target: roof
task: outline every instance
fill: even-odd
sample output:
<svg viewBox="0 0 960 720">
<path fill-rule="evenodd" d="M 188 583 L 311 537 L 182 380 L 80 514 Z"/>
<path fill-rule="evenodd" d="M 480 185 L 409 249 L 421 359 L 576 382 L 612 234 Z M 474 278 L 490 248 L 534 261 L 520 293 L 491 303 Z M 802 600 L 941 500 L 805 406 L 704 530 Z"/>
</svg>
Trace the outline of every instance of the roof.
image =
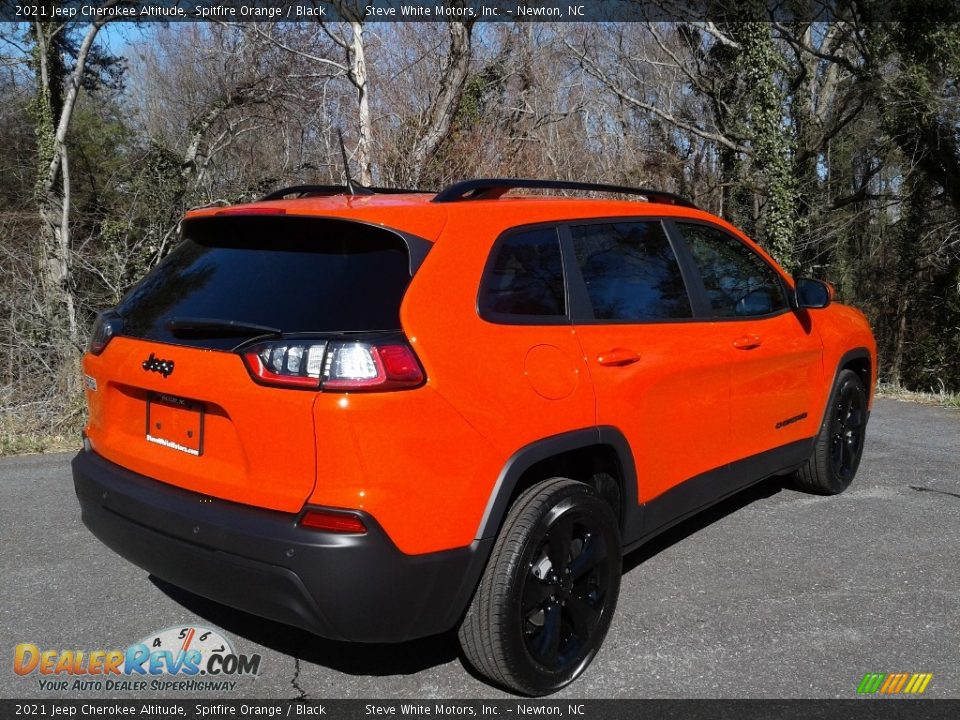
<svg viewBox="0 0 960 720">
<path fill-rule="evenodd" d="M 495 186 L 492 193 L 485 184 L 498 181 L 470 181 L 449 187 L 440 193 L 391 191 L 387 194 L 328 194 L 339 189 L 329 186 L 317 186 L 323 194 L 284 198 L 282 190 L 270 195 L 282 199 L 268 199 L 239 205 L 208 207 L 188 211 L 186 219 L 231 215 L 267 215 L 306 216 L 348 219 L 397 229 L 435 242 L 448 221 L 465 218 L 478 228 L 483 227 L 498 232 L 508 227 L 531 223 L 607 217 L 678 216 L 717 220 L 713 216 L 696 208 L 689 202 L 670 194 L 637 189 L 634 194 L 652 196 L 646 201 L 616 199 L 530 195 L 506 195 L 503 186 Z M 289 190 L 299 194 L 310 186 L 298 186 Z M 586 186 L 604 188 L 617 186 Z M 549 189 L 557 185 L 545 184 Z"/>
</svg>

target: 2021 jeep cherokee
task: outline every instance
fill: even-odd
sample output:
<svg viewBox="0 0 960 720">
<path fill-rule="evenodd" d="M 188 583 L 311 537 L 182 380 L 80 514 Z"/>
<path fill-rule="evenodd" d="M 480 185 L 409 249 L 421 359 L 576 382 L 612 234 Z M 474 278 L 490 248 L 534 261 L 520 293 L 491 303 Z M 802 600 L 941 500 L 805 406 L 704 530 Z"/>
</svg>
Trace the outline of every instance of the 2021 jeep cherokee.
<svg viewBox="0 0 960 720">
<path fill-rule="evenodd" d="M 434 194 L 383 192 L 348 195 L 339 187 L 288 188 L 253 204 L 190 211 L 182 223 L 182 243 L 112 310 L 100 316 L 83 364 L 90 413 L 83 449 L 72 465 L 86 527 L 116 552 L 162 579 L 228 605 L 341 640 L 400 641 L 458 628 L 465 656 L 478 671 L 494 682 L 533 696 L 553 692 L 576 678 L 593 659 L 610 625 L 618 597 L 622 555 L 691 514 L 768 476 L 793 472 L 799 485 L 818 493 L 840 493 L 858 470 L 876 371 L 874 337 L 861 313 L 833 302 L 829 285 L 790 278 L 764 252 L 729 224 L 666 192 L 548 181 L 474 179 Z M 504 195 L 513 188 L 603 190 L 642 195 L 642 201 Z"/>
</svg>

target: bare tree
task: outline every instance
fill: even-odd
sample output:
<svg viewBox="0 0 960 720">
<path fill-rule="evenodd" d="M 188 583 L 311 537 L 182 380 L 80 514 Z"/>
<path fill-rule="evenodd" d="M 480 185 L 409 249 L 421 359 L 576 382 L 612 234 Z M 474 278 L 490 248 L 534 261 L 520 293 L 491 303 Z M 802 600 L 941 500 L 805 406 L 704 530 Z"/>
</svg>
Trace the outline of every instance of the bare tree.
<svg viewBox="0 0 960 720">
<path fill-rule="evenodd" d="M 68 147 L 66 141 L 76 103 L 88 70 L 88 60 L 99 32 L 108 21 L 108 17 L 91 22 L 84 31 L 76 52 L 73 69 L 68 71 L 65 55 L 69 48 L 67 35 L 72 29 L 70 25 L 35 21 L 30 32 L 34 45 L 33 60 L 36 86 L 35 119 L 38 143 L 37 200 L 40 219 L 41 238 L 39 259 L 44 318 L 51 338 L 71 369 L 66 376 L 68 385 L 72 387 L 75 381 L 72 369 L 79 356 L 80 340 L 74 295 L 71 286 L 71 241 L 70 236 L 71 196 Z M 119 0 L 108 0 L 101 5 L 106 8 L 116 5 Z M 51 11 L 56 3 L 49 3 Z"/>
<path fill-rule="evenodd" d="M 437 72 L 439 84 L 428 108 L 424 125 L 419 130 L 419 136 L 413 146 L 408 159 L 409 175 L 407 182 L 414 187 L 418 185 L 428 159 L 432 157 L 448 135 L 468 77 L 471 61 L 471 39 L 474 21 L 449 23 L 449 48 L 444 62 Z"/>
</svg>

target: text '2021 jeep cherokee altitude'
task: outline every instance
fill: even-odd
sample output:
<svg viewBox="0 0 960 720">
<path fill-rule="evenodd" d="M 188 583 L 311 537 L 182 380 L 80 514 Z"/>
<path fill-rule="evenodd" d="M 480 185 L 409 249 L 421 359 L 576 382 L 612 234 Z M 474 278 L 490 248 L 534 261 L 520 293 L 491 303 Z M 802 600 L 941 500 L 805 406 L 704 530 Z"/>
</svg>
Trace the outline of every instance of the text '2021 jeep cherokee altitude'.
<svg viewBox="0 0 960 720">
<path fill-rule="evenodd" d="M 843 492 L 858 469 L 876 372 L 874 339 L 862 314 L 832 301 L 832 289 L 816 280 L 793 279 L 731 225 L 667 193 L 548 181 L 475 179 L 436 194 L 346 194 L 334 188 L 292 188 L 253 204 L 193 211 L 184 218 L 182 243 L 111 311 L 101 315 L 83 363 L 90 411 L 84 449 L 72 463 L 84 522 L 107 546 L 158 577 L 208 598 L 330 638 L 370 642 L 408 640 L 457 627 L 466 659 L 489 680 L 531 696 L 553 692 L 576 678 L 593 659 L 609 627 L 619 592 L 622 554 L 687 516 L 766 477 L 793 471 L 800 486 L 824 494 Z M 614 191 L 643 195 L 645 202 L 503 195 L 515 187 Z"/>
</svg>

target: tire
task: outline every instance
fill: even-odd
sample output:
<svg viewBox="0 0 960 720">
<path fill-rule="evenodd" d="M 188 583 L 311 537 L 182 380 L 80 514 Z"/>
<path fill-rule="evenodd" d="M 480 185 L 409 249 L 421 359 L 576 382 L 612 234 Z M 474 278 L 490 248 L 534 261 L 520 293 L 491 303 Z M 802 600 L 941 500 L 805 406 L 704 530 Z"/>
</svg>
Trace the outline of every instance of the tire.
<svg viewBox="0 0 960 720">
<path fill-rule="evenodd" d="M 830 398 L 821 428 L 815 441 L 813 453 L 807 463 L 796 472 L 794 479 L 800 489 L 817 494 L 834 495 L 841 493 L 850 485 L 856 474 L 862 456 L 867 418 L 867 400 L 865 388 L 859 376 L 851 370 L 842 370 L 838 376 Z"/>
<path fill-rule="evenodd" d="M 465 659 L 486 679 L 524 695 L 539 696 L 555 692 L 576 679 L 593 660 L 609 628 L 618 600 L 621 571 L 621 546 L 617 522 L 609 506 L 592 486 L 556 477 L 532 487 L 519 496 L 507 515 L 477 590 L 458 632 Z"/>
</svg>

